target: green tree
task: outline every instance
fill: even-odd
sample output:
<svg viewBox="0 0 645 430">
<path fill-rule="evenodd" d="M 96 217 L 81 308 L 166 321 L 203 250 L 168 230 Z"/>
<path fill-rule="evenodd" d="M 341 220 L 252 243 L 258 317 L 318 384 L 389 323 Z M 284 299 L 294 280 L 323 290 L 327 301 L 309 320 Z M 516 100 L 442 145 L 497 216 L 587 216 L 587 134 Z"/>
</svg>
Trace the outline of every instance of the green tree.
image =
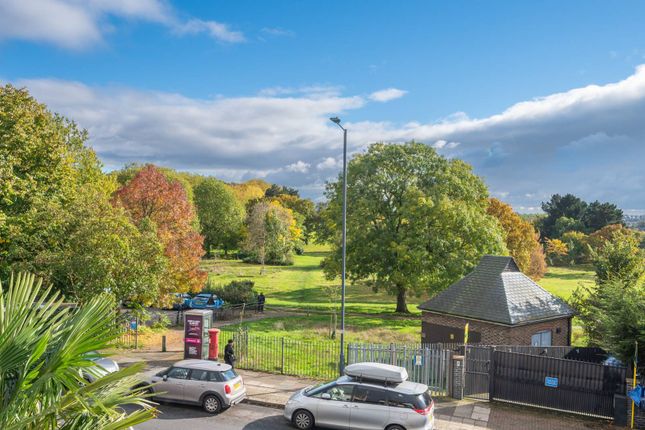
<svg viewBox="0 0 645 430">
<path fill-rule="evenodd" d="M 615 236 L 614 240 L 607 242 L 601 249 L 594 253 L 593 258 L 593 262 L 595 267 L 597 283 L 602 284 L 609 281 L 618 280 L 626 285 L 637 285 L 645 272 L 644 250 L 639 247 L 639 243 L 636 237 L 630 234 L 620 235 Z"/>
<path fill-rule="evenodd" d="M 542 236 L 549 238 L 558 238 L 559 236 L 556 227 L 556 222 L 559 218 L 564 217 L 574 220 L 581 220 L 582 216 L 587 208 L 587 203 L 581 199 L 571 194 L 567 194 L 563 196 L 555 193 L 548 202 L 543 202 L 541 206 L 543 211 L 546 213 L 546 217 L 539 219 L 539 226 Z"/>
<path fill-rule="evenodd" d="M 590 262 L 591 247 L 589 245 L 589 236 L 579 231 L 568 231 L 562 235 L 561 241 L 567 246 L 567 258 L 569 264 L 582 264 Z"/>
<path fill-rule="evenodd" d="M 608 225 L 615 224 L 623 224 L 623 211 L 614 204 L 606 202 L 602 203 L 596 200 L 588 205 L 583 214 L 581 220 L 588 232 L 594 232 Z"/>
<path fill-rule="evenodd" d="M 110 292 L 117 300 L 136 299 L 148 303 L 158 298 L 160 285 L 165 275 L 167 262 L 153 226 L 148 225 L 140 231 L 129 219 L 122 208 L 114 207 L 110 201 L 111 190 L 115 188 L 114 184 L 105 188 L 89 186 L 80 189 L 74 197 L 64 205 L 55 200 L 37 202 L 22 219 L 24 226 L 21 230 L 23 235 L 13 241 L 15 254 L 33 258 L 33 260 L 20 259 L 14 263 L 14 268 L 20 270 L 31 270 L 39 273 L 58 290 L 73 300 L 83 302 L 103 292 Z"/>
<path fill-rule="evenodd" d="M 143 382 L 135 375 L 143 369 L 142 363 L 102 376 L 92 358 L 97 356 L 95 351 L 106 348 L 117 334 L 113 329 L 113 301 L 107 293 L 96 296 L 83 306 L 75 310 L 63 309 L 61 296 L 50 288 L 44 289 L 33 275 L 21 274 L 11 278 L 8 285 L 0 285 L 0 427 L 4 430 L 63 430 L 125 429 L 152 418 L 154 411 L 144 397 L 142 389 L 132 389 Z M 99 377 L 93 382 L 85 381 L 83 372 Z M 134 412 L 128 413 L 123 408 L 124 404 L 137 406 Z"/>
<path fill-rule="evenodd" d="M 645 342 L 645 289 L 643 283 L 643 278 L 645 271 L 645 251 L 639 249 L 633 236 L 618 237 L 604 245 L 593 258 L 596 269 L 596 284 L 590 287 L 580 287 L 573 293 L 571 303 L 578 311 L 578 315 L 589 337 L 590 345 L 604 348 L 628 362 L 634 354 L 634 342 L 638 341 L 641 349 L 639 354 L 643 354 Z"/>
<path fill-rule="evenodd" d="M 73 199 L 79 187 L 96 180 L 102 176 L 100 165 L 93 152 L 83 145 L 88 136 L 85 131 L 79 130 L 73 122 L 48 111 L 45 105 L 39 103 L 25 90 L 6 85 L 0 88 L 0 276 L 7 276 L 12 265 L 17 261 L 28 261 L 33 255 L 13 241 L 25 237 L 24 229 L 29 227 L 23 217 L 35 210 L 33 205 L 45 202 L 56 202 L 63 206 Z M 35 242 L 45 242 L 47 231 L 32 231 L 34 237 L 30 239 Z M 58 240 L 51 236 L 46 240 Z M 56 219 L 52 217 L 52 222 L 56 223 Z"/>
<path fill-rule="evenodd" d="M 249 256 L 248 260 L 263 264 L 293 264 L 292 253 L 296 242 L 300 239 L 301 232 L 296 225 L 291 210 L 284 208 L 277 202 L 260 201 L 252 207 L 247 220 L 247 237 L 244 243 L 244 250 Z"/>
<path fill-rule="evenodd" d="M 244 219 L 244 208 L 237 200 L 231 189 L 220 181 L 213 178 L 206 178 L 197 185 L 194 190 L 196 209 L 200 221 L 201 231 L 204 236 L 204 245 L 209 255 L 212 248 L 222 248 L 226 254 L 238 245 L 241 239 Z"/>
<path fill-rule="evenodd" d="M 475 266 L 482 255 L 506 253 L 502 232 L 495 218 L 487 215 L 488 195 L 484 182 L 472 173 L 470 166 L 459 160 L 448 160 L 438 155 L 432 148 L 420 143 L 411 142 L 403 145 L 394 145 L 379 143 L 371 145 L 366 153 L 358 155 L 350 162 L 348 178 L 347 267 L 350 281 L 366 280 L 376 289 L 383 288 L 397 297 L 396 312 L 408 312 L 407 295 L 413 293 L 434 293 L 442 290 Z M 340 273 L 340 237 L 342 194 L 342 176 L 337 181 L 328 184 L 326 193 L 329 203 L 323 215 L 333 235 L 333 253 L 322 263 L 327 276 L 331 279 Z"/>
</svg>

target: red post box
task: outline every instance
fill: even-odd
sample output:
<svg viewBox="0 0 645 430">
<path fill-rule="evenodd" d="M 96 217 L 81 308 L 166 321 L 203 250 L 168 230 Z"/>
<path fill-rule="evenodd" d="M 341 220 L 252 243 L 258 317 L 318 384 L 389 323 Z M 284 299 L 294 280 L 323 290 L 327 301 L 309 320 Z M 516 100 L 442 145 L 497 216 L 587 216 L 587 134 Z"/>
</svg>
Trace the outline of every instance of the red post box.
<svg viewBox="0 0 645 430">
<path fill-rule="evenodd" d="M 208 330 L 210 342 L 209 345 L 209 355 L 208 360 L 218 360 L 219 345 L 218 341 L 220 330 L 215 328 L 213 328 Z"/>
</svg>

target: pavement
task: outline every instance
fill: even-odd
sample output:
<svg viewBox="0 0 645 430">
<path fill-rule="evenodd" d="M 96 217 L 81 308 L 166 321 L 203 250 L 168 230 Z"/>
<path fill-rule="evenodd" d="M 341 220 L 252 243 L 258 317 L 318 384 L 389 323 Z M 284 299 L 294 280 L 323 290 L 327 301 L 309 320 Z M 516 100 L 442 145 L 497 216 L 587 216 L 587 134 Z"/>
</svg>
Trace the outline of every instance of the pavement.
<svg viewBox="0 0 645 430">
<path fill-rule="evenodd" d="M 288 428 L 281 417 L 281 410 L 291 394 L 303 388 L 321 381 L 296 377 L 236 369 L 244 379 L 248 397 L 245 405 L 239 405 L 217 416 L 211 416 L 194 407 L 161 405 L 160 409 L 163 413 L 156 419 L 136 429 L 168 429 L 172 428 L 160 423 L 165 420 L 179 420 L 181 426 L 174 425 L 173 429 L 189 428 L 196 430 L 202 429 L 202 423 L 227 424 L 220 428 L 267 429 L 277 429 Z M 438 397 L 435 401 L 435 426 L 437 430 L 472 430 L 484 428 L 503 430 L 533 429 L 548 430 L 564 429 L 581 430 L 615 428 L 604 421 L 580 418 L 572 415 L 496 402 L 477 401 L 472 399 L 458 400 Z M 144 361 L 148 370 L 167 367 L 183 358 L 183 351 L 160 352 L 140 351 L 119 351 L 111 356 L 122 366 L 126 367 L 137 362 Z M 233 420 L 235 425 L 222 422 Z"/>
</svg>

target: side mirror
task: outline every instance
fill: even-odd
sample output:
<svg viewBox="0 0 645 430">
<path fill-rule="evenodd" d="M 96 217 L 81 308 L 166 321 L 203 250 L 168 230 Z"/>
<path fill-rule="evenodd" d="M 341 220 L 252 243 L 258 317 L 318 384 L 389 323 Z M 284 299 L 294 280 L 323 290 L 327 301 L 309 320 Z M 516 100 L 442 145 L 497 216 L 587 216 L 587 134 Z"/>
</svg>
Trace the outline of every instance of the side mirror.
<svg viewBox="0 0 645 430">
<path fill-rule="evenodd" d="M 328 393 L 324 393 L 321 395 L 321 399 L 327 400 L 331 400 L 331 395 Z"/>
<path fill-rule="evenodd" d="M 162 381 L 167 381 L 168 377 L 167 375 L 163 375 L 162 379 L 164 380 Z"/>
</svg>

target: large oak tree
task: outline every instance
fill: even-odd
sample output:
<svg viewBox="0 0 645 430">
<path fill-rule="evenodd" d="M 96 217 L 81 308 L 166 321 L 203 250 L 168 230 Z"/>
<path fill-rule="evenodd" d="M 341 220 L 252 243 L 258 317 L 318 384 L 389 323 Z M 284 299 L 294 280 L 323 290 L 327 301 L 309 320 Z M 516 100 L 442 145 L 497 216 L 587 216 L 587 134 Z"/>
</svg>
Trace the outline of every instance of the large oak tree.
<svg viewBox="0 0 645 430">
<path fill-rule="evenodd" d="M 396 312 L 408 312 L 407 297 L 410 293 L 437 293 L 472 269 L 483 255 L 506 253 L 502 232 L 496 220 L 487 214 L 488 192 L 482 180 L 472 173 L 470 166 L 457 159 L 449 160 L 437 154 L 435 150 L 424 144 L 412 142 L 407 144 L 395 145 L 379 143 L 371 145 L 365 153 L 356 156 L 349 164 L 348 184 L 347 261 L 348 276 L 353 281 L 363 280 L 370 283 L 375 289 L 384 289 L 397 297 Z M 323 215 L 330 228 L 324 230 L 332 232 L 333 252 L 323 263 L 328 278 L 336 277 L 340 272 L 340 239 L 342 192 L 342 175 L 338 180 L 328 184 L 326 195 L 329 201 Z"/>
</svg>

